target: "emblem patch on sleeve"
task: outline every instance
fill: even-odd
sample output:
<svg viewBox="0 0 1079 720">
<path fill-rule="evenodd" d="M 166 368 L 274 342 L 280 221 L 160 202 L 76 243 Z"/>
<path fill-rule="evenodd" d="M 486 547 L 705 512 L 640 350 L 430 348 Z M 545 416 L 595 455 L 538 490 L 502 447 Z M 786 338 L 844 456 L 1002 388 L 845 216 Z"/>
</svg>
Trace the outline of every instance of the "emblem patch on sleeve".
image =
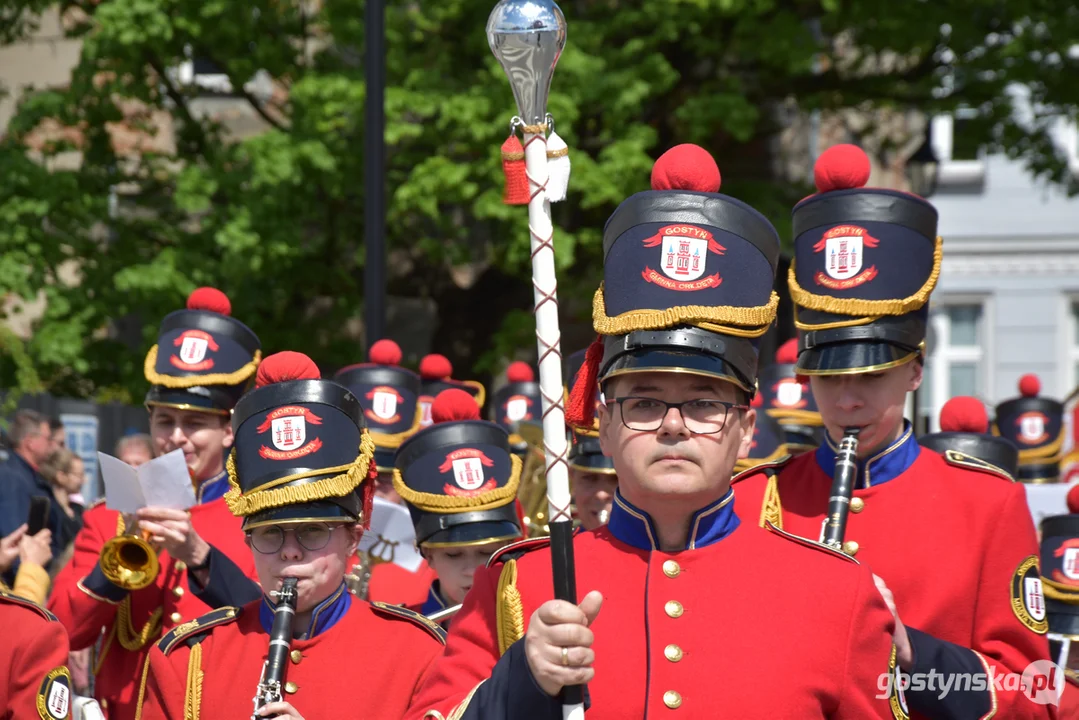
<svg viewBox="0 0 1079 720">
<path fill-rule="evenodd" d="M 36 701 L 36 706 L 41 720 L 65 720 L 69 717 L 72 694 L 70 673 L 65 666 L 60 666 L 50 671 L 45 677 L 40 687 Z"/>
<path fill-rule="evenodd" d="M 889 663 L 889 672 L 891 679 L 891 693 L 889 699 L 889 703 L 894 720 L 909 720 L 909 712 L 903 688 L 902 672 L 897 663 L 897 649 L 893 643 Z"/>
<path fill-rule="evenodd" d="M 1018 567 L 1011 581 L 1011 596 L 1010 600 L 1013 611 L 1022 624 L 1038 634 L 1046 634 L 1048 630 L 1045 602 L 1037 557 L 1032 555 L 1023 560 Z"/>
</svg>

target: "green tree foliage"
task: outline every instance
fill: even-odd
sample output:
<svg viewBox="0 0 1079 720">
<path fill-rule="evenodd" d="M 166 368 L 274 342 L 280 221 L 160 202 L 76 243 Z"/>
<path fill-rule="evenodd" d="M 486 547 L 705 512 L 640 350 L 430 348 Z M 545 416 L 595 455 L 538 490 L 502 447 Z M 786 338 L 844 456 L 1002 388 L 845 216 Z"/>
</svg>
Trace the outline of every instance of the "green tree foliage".
<svg viewBox="0 0 1079 720">
<path fill-rule="evenodd" d="M 0 290 L 30 298 L 42 292 L 49 303 L 29 342 L 0 359 L 0 380 L 10 387 L 42 384 L 55 393 L 139 399 L 143 390 L 142 359 L 164 314 L 180 307 L 187 292 L 203 283 L 219 286 L 231 295 L 235 315 L 256 329 L 266 350 L 303 349 L 327 369 L 361 359 L 363 245 L 363 1 L 327 0 L 306 14 L 299 2 L 207 0 L 87 0 L 63 6 L 68 29 L 84 43 L 69 86 L 26 94 L 0 145 Z M 699 142 L 718 156 L 726 192 L 756 205 L 783 229 L 792 204 L 809 189 L 775 180 L 775 138 L 791 100 L 803 111 L 849 108 L 936 111 L 966 104 L 981 112 L 976 124 L 989 149 L 1022 158 L 1033 172 L 1062 182 L 1066 163 L 1049 139 L 1049 118 L 1075 115 L 1078 9 L 1066 2 L 805 0 L 565 0 L 570 40 L 554 77 L 550 109 L 572 151 L 571 197 L 554 208 L 564 324 L 587 328 L 591 294 L 600 280 L 602 224 L 620 200 L 646 187 L 652 159 L 675 142 Z M 456 360 L 460 374 L 493 369 L 505 353 L 534 351 L 525 209 L 502 205 L 499 154 L 513 110 L 509 86 L 487 47 L 484 30 L 491 1 L 386 2 L 389 290 L 393 295 L 433 300 L 440 316 L 433 347 Z M 240 102 L 263 117 L 268 131 L 237 140 L 201 109 L 198 87 L 183 84 L 174 70 L 191 55 L 209 59 L 227 74 Z M 0 0 L 0 43 L 30 32 L 42 0 Z M 163 141 L 138 153 L 118 154 L 110 133 L 120 122 Z M 268 101 L 243 87 L 260 71 L 277 80 L 279 90 Z M 1026 87 L 1035 113 L 1015 114 L 1013 83 Z M 122 211 L 110 218 L 110 188 L 116 188 Z M 31 154 L 26 146 L 44 135 L 50 140 Z M 79 131 L 42 133 L 57 126 Z"/>
</svg>

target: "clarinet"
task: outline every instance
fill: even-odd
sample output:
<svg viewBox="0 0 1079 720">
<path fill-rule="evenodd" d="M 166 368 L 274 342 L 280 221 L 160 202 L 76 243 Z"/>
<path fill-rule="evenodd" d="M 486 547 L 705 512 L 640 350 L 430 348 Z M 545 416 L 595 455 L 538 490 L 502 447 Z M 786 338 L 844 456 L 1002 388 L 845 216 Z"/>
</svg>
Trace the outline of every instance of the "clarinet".
<svg viewBox="0 0 1079 720">
<path fill-rule="evenodd" d="M 836 550 L 842 551 L 845 532 L 854 483 L 857 476 L 857 456 L 859 427 L 846 428 L 837 453 L 832 486 L 822 536 L 822 543 Z"/>
<path fill-rule="evenodd" d="M 268 653 L 253 701 L 254 710 L 250 720 L 258 720 L 258 710 L 268 704 L 282 700 L 282 686 L 292 634 L 292 629 L 297 603 L 297 579 L 290 577 L 284 579 L 281 590 L 269 593 L 277 598 L 270 634 L 270 640 Z"/>
</svg>

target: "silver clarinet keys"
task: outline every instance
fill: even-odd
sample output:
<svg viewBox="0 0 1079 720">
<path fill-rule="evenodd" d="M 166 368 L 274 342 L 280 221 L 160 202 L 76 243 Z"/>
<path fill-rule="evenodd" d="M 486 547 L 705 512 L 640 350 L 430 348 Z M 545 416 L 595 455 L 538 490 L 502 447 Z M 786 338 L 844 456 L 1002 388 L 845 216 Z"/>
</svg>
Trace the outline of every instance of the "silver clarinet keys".
<svg viewBox="0 0 1079 720">
<path fill-rule="evenodd" d="M 528 125 L 542 124 L 546 117 L 548 95 L 553 72 L 566 42 L 567 27 L 564 15 L 556 3 L 551 0 L 500 0 L 489 16 L 486 31 L 491 50 L 502 66 L 510 82 L 521 119 Z"/>
</svg>

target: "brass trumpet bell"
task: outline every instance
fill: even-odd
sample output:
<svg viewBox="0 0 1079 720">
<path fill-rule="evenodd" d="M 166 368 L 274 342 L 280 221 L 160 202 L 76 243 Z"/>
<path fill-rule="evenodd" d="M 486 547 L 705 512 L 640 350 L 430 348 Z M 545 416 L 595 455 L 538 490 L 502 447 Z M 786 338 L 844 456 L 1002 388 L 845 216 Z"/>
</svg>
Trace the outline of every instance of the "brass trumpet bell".
<svg viewBox="0 0 1079 720">
<path fill-rule="evenodd" d="M 102 571 L 113 584 L 128 590 L 137 590 L 152 584 L 159 573 L 160 565 L 156 552 L 148 541 L 148 532 L 141 536 L 129 533 L 119 535 L 107 541 L 102 548 L 99 560 Z"/>
</svg>

